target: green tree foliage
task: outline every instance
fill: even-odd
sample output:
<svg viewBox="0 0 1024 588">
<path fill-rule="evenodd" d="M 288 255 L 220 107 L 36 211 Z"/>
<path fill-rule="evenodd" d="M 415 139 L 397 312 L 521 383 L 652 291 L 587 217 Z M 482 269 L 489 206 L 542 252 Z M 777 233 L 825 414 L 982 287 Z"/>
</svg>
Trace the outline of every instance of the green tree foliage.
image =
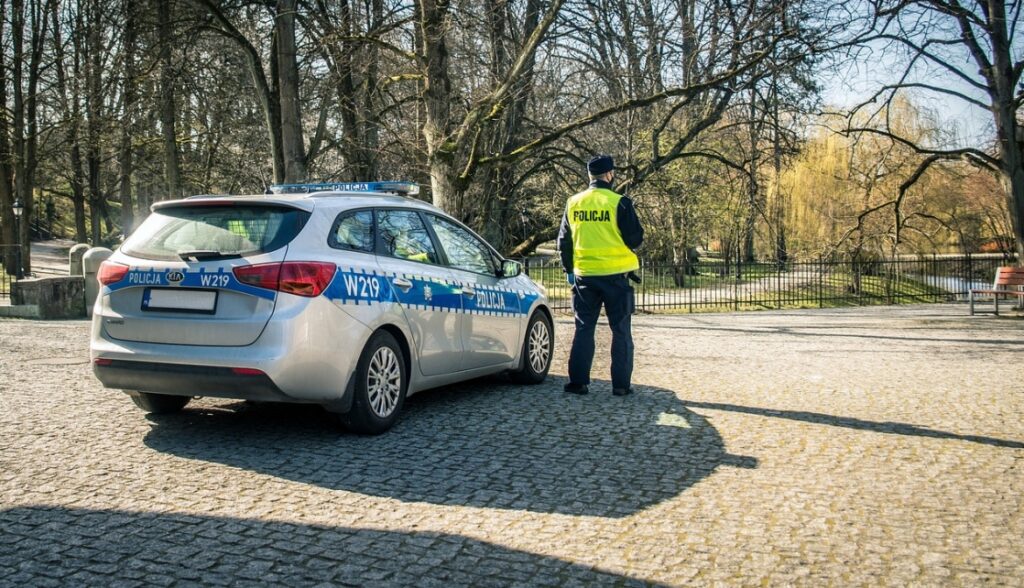
<svg viewBox="0 0 1024 588">
<path fill-rule="evenodd" d="M 1002 199 L 996 179 L 984 169 L 963 161 L 936 162 L 919 176 L 914 176 L 922 159 L 914 148 L 885 134 L 864 133 L 842 134 L 827 129 L 837 122 L 834 117 L 825 117 L 820 127 L 781 178 L 780 190 L 790 195 L 787 217 L 791 249 L 805 257 L 838 254 L 879 257 L 899 254 L 941 252 L 976 252 L 988 243 L 1008 253 L 1011 229 L 1008 209 L 998 205 Z M 943 131 L 933 116 L 903 99 L 893 106 L 892 115 L 885 126 L 917 143 L 942 142 Z"/>
</svg>

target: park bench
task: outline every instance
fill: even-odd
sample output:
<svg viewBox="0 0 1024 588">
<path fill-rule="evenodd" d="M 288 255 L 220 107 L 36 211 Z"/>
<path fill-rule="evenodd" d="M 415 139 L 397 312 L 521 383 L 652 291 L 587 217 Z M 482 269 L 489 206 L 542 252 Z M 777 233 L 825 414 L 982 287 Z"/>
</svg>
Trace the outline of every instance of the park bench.
<svg viewBox="0 0 1024 588">
<path fill-rule="evenodd" d="M 999 301 L 1002 296 L 1015 296 L 1024 305 L 1024 292 L 1021 288 L 1024 284 L 1024 267 L 1018 267 L 1004 266 L 997 269 L 992 288 L 978 289 L 970 289 L 969 294 L 970 315 L 975 315 L 974 304 L 976 294 L 994 295 L 994 314 L 999 315 Z"/>
</svg>

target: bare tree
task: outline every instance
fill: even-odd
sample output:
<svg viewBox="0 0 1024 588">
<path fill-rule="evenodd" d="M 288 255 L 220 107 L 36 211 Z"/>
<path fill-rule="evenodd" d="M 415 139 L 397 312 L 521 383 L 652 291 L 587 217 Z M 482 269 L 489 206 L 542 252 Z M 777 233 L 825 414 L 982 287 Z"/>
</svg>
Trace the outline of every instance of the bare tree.
<svg viewBox="0 0 1024 588">
<path fill-rule="evenodd" d="M 897 238 L 905 220 L 900 208 L 906 193 L 936 162 L 952 159 L 965 159 L 988 169 L 999 177 L 1011 215 L 1018 259 L 1024 264 L 1024 139 L 1019 111 L 1024 103 L 1024 87 L 1020 84 L 1024 63 L 1021 45 L 1022 1 L 984 0 L 965 2 L 958 0 L 876 0 L 870 4 L 871 17 L 848 43 L 860 51 L 883 51 L 904 56 L 905 67 L 898 80 L 879 89 L 875 95 L 852 111 L 846 132 L 883 134 L 894 141 L 912 147 L 923 159 L 887 206 L 896 217 Z M 977 147 L 952 148 L 915 141 L 903 136 L 891 125 L 863 126 L 861 112 L 871 111 L 874 120 L 889 122 L 891 108 L 897 95 L 915 91 L 948 97 L 991 113 L 995 129 L 994 144 L 990 150 Z"/>
<path fill-rule="evenodd" d="M 39 113 L 39 88 L 48 24 L 48 6 L 41 0 L 29 0 L 27 8 L 23 0 L 12 0 L 11 6 L 12 52 L 12 75 L 10 81 L 13 91 L 12 125 L 11 130 L 13 135 L 12 148 L 14 197 L 20 200 L 24 208 L 20 232 L 14 241 L 22 246 L 22 265 L 26 272 L 31 272 L 30 239 L 30 226 L 35 207 L 34 188 L 36 171 L 38 167 Z M 24 44 L 26 30 L 28 34 L 28 45 Z"/>
<path fill-rule="evenodd" d="M 261 52 L 232 21 L 215 0 L 192 0 L 193 3 L 207 11 L 213 18 L 213 22 L 206 26 L 236 44 L 243 55 L 264 115 L 266 129 L 268 134 L 275 182 L 284 182 L 286 178 L 286 169 L 282 130 L 280 95 L 274 91 L 267 76 Z M 272 61 L 277 59 L 272 51 Z"/>
<path fill-rule="evenodd" d="M 81 62 L 85 53 L 83 43 L 84 16 L 77 9 L 67 21 L 62 19 L 59 5 L 54 3 L 51 11 L 52 19 L 54 54 L 59 110 L 64 122 L 64 143 L 67 147 L 67 168 L 66 176 L 69 188 L 67 195 L 72 201 L 75 231 L 75 239 L 79 242 L 87 242 L 85 181 L 83 169 L 80 129 L 82 123 L 80 82 Z M 66 58 L 63 36 L 66 31 L 71 35 L 72 59 L 70 74 Z"/>
</svg>

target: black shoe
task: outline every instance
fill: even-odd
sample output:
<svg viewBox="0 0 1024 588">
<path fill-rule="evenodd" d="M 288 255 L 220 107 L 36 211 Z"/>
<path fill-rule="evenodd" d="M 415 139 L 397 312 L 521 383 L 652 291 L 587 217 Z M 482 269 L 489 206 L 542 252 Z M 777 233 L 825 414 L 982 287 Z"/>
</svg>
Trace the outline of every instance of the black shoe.
<svg viewBox="0 0 1024 588">
<path fill-rule="evenodd" d="M 627 396 L 633 394 L 632 388 L 613 388 L 613 396 Z"/>
<path fill-rule="evenodd" d="M 580 395 L 585 395 L 589 393 L 589 389 L 587 385 L 566 384 L 563 388 L 564 392 Z"/>
</svg>

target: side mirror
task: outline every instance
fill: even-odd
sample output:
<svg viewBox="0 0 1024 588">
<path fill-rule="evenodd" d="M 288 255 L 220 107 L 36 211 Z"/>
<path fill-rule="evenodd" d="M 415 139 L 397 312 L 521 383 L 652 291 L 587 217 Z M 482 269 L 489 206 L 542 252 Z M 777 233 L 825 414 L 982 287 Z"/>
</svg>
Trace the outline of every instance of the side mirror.
<svg viewBox="0 0 1024 588">
<path fill-rule="evenodd" d="M 522 265 L 520 262 L 506 259 L 502 261 L 501 272 L 501 277 L 506 278 L 512 278 L 518 276 L 522 273 Z"/>
</svg>

